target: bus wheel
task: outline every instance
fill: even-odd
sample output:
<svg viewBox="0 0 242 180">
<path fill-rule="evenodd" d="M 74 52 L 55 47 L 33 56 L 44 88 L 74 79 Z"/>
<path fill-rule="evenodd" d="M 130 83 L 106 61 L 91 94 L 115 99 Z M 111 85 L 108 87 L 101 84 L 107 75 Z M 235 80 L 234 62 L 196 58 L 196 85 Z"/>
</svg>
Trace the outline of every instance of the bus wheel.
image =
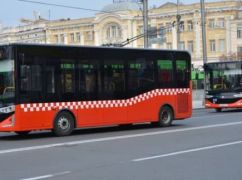
<svg viewBox="0 0 242 180">
<path fill-rule="evenodd" d="M 173 110 L 168 106 L 163 106 L 160 110 L 159 114 L 159 118 L 158 125 L 161 127 L 167 127 L 171 125 L 174 117 L 173 114 Z"/>
<path fill-rule="evenodd" d="M 217 112 L 221 112 L 222 110 L 222 108 L 216 108 L 215 111 Z"/>
<path fill-rule="evenodd" d="M 15 133 L 21 136 L 26 136 L 32 131 L 16 131 Z"/>
<path fill-rule="evenodd" d="M 62 112 L 60 113 L 59 113 L 55 119 L 54 124 L 53 133 L 58 136 L 66 136 L 71 134 L 74 128 L 74 120 L 73 116 L 69 113 L 67 112 Z"/>
</svg>

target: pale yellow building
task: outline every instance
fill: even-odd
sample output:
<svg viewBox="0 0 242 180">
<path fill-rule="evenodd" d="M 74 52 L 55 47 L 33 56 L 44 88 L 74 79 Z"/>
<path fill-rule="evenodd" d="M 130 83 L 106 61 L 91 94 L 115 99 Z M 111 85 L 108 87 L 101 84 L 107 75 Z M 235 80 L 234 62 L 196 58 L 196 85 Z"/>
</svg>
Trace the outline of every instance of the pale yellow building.
<svg viewBox="0 0 242 180">
<path fill-rule="evenodd" d="M 27 21 L 22 26 L 0 29 L 0 44 L 11 42 L 44 43 L 53 44 L 93 45 L 98 46 L 105 44 L 126 44 L 127 47 L 143 48 L 143 25 L 142 8 L 141 4 L 130 2 L 118 2 L 103 7 L 102 12 L 95 15 L 95 17 L 75 19 L 64 19 L 52 21 L 48 21 L 43 19 L 38 19 L 34 21 Z M 201 21 L 200 4 L 198 3 L 185 5 L 181 4 L 177 8 L 177 4 L 171 3 L 166 3 L 160 6 L 149 10 L 149 48 L 176 49 L 186 49 L 191 53 L 194 66 L 197 67 L 202 66 L 203 62 L 202 57 L 202 36 Z M 235 1 L 225 1 L 209 3 L 205 3 L 206 13 L 206 18 L 207 50 L 208 61 L 214 61 L 234 59 L 241 59 L 242 49 L 242 2 L 233 0 Z M 178 43 L 177 28 L 177 12 L 181 16 L 179 30 L 180 41 Z"/>
</svg>

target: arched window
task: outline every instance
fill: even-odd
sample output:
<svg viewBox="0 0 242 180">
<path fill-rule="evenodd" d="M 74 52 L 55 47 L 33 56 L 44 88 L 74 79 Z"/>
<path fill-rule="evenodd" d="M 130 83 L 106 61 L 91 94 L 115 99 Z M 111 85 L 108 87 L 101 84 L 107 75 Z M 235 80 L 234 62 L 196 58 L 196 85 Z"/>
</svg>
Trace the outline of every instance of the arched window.
<svg viewBox="0 0 242 180">
<path fill-rule="evenodd" d="M 106 28 L 106 38 L 108 39 L 112 39 L 121 38 L 122 34 L 122 31 L 120 25 L 116 23 L 111 23 L 107 25 Z"/>
</svg>

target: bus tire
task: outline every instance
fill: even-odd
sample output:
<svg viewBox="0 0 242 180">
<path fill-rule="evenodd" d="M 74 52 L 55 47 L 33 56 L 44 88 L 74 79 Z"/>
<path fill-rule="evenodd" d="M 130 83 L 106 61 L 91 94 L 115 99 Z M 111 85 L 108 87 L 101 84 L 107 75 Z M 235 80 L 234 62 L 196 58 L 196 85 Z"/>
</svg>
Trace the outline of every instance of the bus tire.
<svg viewBox="0 0 242 180">
<path fill-rule="evenodd" d="M 172 108 L 166 105 L 166 106 L 161 107 L 159 114 L 159 118 L 158 125 L 161 127 L 167 127 L 171 126 L 174 116 Z"/>
<path fill-rule="evenodd" d="M 15 133 L 20 136 L 26 136 L 32 131 L 16 131 Z"/>
<path fill-rule="evenodd" d="M 222 110 L 222 108 L 216 108 L 215 111 L 217 112 L 221 112 Z"/>
<path fill-rule="evenodd" d="M 74 117 L 69 112 L 63 111 L 64 112 L 60 112 L 56 117 L 54 122 L 53 133 L 57 136 L 67 136 L 71 134 L 74 129 L 75 124 L 74 121 Z"/>
</svg>

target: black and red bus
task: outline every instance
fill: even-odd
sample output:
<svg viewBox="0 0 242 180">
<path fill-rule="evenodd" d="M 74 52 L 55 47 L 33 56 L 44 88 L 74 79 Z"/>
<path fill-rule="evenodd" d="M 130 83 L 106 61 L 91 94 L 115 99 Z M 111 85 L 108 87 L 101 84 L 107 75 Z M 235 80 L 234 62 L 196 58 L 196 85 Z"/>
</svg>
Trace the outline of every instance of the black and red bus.
<svg viewBox="0 0 242 180">
<path fill-rule="evenodd" d="M 10 44 L 0 46 L 0 132 L 15 132 L 19 134 L 26 134 L 31 131 L 40 130 L 52 130 L 57 136 L 69 135 L 75 128 L 104 126 L 151 122 L 160 126 L 170 126 L 174 119 L 184 119 L 190 117 L 192 112 L 191 67 L 191 58 L 188 52 L 182 51 L 118 48 L 75 46 L 48 45 L 26 44 Z"/>
<path fill-rule="evenodd" d="M 242 108 L 242 61 L 230 61 L 226 62 L 221 62 L 209 63 L 205 64 L 206 87 L 205 107 L 208 108 L 213 108 L 218 112 L 222 111 L 222 109 L 227 108 Z"/>
</svg>

